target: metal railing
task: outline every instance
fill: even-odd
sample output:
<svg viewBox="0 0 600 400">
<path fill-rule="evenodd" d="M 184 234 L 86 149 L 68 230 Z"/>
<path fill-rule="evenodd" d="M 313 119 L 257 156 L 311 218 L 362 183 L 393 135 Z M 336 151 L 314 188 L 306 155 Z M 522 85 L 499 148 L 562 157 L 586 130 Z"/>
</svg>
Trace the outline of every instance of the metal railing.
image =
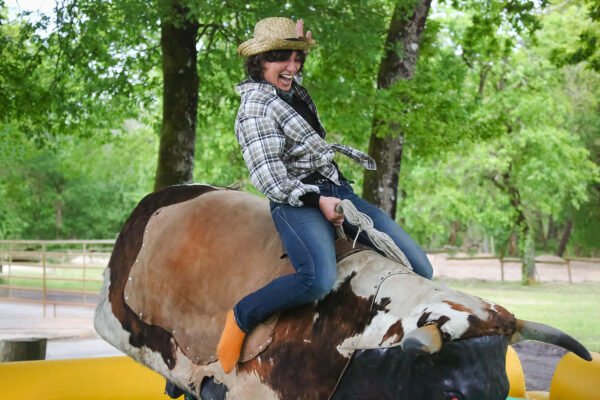
<svg viewBox="0 0 600 400">
<path fill-rule="evenodd" d="M 46 305 L 53 305 L 55 315 L 57 305 L 70 305 L 94 307 L 97 303 L 102 282 L 102 272 L 108 263 L 115 241 L 109 240 L 0 240 L 0 300 L 40 303 L 44 305 L 44 317 L 46 313 Z"/>
</svg>

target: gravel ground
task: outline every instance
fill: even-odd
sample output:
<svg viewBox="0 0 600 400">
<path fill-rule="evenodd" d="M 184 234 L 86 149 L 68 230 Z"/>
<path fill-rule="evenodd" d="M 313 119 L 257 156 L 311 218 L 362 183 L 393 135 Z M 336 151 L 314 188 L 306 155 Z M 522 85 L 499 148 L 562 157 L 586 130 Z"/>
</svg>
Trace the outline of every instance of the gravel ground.
<svg viewBox="0 0 600 400">
<path fill-rule="evenodd" d="M 549 391 L 552 376 L 560 359 L 567 353 L 567 350 L 561 348 L 550 344 L 531 341 L 525 341 L 514 344 L 513 347 L 518 355 L 524 371 L 526 385 L 526 389 L 530 391 Z"/>
</svg>

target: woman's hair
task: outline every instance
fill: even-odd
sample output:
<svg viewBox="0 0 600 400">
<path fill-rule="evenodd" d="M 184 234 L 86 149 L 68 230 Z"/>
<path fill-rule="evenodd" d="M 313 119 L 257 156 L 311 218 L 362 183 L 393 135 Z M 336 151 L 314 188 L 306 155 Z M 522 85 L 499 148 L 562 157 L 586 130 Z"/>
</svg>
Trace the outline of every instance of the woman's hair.
<svg viewBox="0 0 600 400">
<path fill-rule="evenodd" d="M 288 60 L 294 50 L 272 50 L 251 56 L 245 59 L 244 67 L 247 75 L 255 81 L 259 81 L 263 79 L 264 67 L 264 61 L 273 62 Z M 303 69 L 303 65 L 307 55 L 302 51 L 298 49 L 297 54 L 301 61 L 301 65 L 298 72 L 301 73 Z"/>
</svg>

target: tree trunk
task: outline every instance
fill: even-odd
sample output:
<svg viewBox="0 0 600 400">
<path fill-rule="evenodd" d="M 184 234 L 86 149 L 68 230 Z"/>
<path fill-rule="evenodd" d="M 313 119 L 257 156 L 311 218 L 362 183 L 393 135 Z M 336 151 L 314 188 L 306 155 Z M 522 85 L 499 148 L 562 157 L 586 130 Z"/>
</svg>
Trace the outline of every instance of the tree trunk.
<svg viewBox="0 0 600 400">
<path fill-rule="evenodd" d="M 543 220 L 541 218 L 539 221 L 539 230 L 540 240 L 542 244 L 544 251 L 547 251 L 548 249 L 547 243 L 548 239 L 546 235 L 545 236 Z"/>
<path fill-rule="evenodd" d="M 456 244 L 456 240 L 458 236 L 458 229 L 460 229 L 461 225 L 461 221 L 456 220 L 458 221 L 453 221 L 451 224 L 451 232 L 447 241 L 449 245 L 454 245 Z"/>
<path fill-rule="evenodd" d="M 60 238 L 63 228 L 63 212 L 62 195 L 62 191 L 58 191 L 58 196 L 55 203 L 55 238 Z"/>
<path fill-rule="evenodd" d="M 509 201 L 516 213 L 515 225 L 518 230 L 518 237 L 521 243 L 520 250 L 520 256 L 523 261 L 522 268 L 522 282 L 530 284 L 535 283 L 535 240 L 530 222 L 528 221 L 524 212 L 524 207 L 521 201 L 519 191 L 512 181 L 512 164 L 509 164 L 508 170 L 501 175 L 496 174 L 488 176 L 491 181 L 509 197 Z M 512 251 L 511 247 L 513 239 L 517 239 L 514 232 L 509 239 L 509 253 Z"/>
<path fill-rule="evenodd" d="M 363 197 L 368 201 L 378 206 L 382 210 L 394 219 L 396 214 L 398 184 L 403 144 L 403 134 L 401 133 L 396 137 L 388 136 L 384 138 L 377 137 L 372 130 L 369 146 L 369 153 L 376 161 L 378 167 L 376 171 L 365 170 L 364 176 Z"/>
<path fill-rule="evenodd" d="M 556 255 L 560 257 L 564 256 L 563 255 L 570 237 L 573 224 L 573 220 L 567 220 L 566 223 L 565 230 L 562 236 L 559 244 L 557 250 Z"/>
<path fill-rule="evenodd" d="M 432 0 L 418 0 L 414 3 L 410 2 L 409 10 L 405 2 L 399 1 L 396 6 L 391 21 L 385 46 L 386 51 L 382 59 L 378 74 L 378 90 L 388 90 L 398 79 L 412 79 L 414 75 L 414 69 L 418 55 L 419 44 Z M 401 125 L 397 121 L 381 120 L 374 116 L 368 153 L 376 160 L 378 168 L 376 171 L 365 171 L 363 190 L 363 197 L 379 207 L 391 217 L 395 219 L 398 188 L 398 178 L 400 170 L 404 136 Z M 401 46 L 402 50 L 401 55 L 396 49 Z"/>
<path fill-rule="evenodd" d="M 556 229 L 552 215 L 550 215 L 549 218 L 547 231 L 547 235 L 546 236 L 548 240 L 551 240 L 556 238 Z"/>
<path fill-rule="evenodd" d="M 518 238 L 517 234 L 514 232 L 509 236 L 508 241 L 508 247 L 507 252 L 509 256 L 514 256 L 514 257 L 518 256 L 519 251 L 518 248 Z"/>
<path fill-rule="evenodd" d="M 522 228 L 523 248 L 521 253 L 521 257 L 523 261 L 522 266 L 522 280 L 524 284 L 528 284 L 530 285 L 536 283 L 536 279 L 535 276 L 536 272 L 535 265 L 535 242 L 534 237 L 526 221 L 525 224 Z"/>
<path fill-rule="evenodd" d="M 512 186 L 507 186 L 510 198 L 510 202 L 517 213 L 516 225 L 519 230 L 519 237 L 521 241 L 520 256 L 523 262 L 522 265 L 522 280 L 524 284 L 534 284 L 536 280 L 535 276 L 536 272 L 535 267 L 535 238 L 530 225 L 523 211 L 523 206 L 520 200 L 520 194 L 517 188 Z M 505 182 L 509 182 L 508 178 Z"/>
<path fill-rule="evenodd" d="M 194 155 L 195 146 L 199 80 L 197 68 L 197 57 L 196 44 L 199 25 L 196 21 L 191 21 L 187 18 L 188 10 L 182 6 L 181 0 L 172 0 L 165 3 L 174 10 L 172 19 L 161 20 L 161 40 L 163 75 L 163 118 L 160 136 L 159 155 L 154 187 L 155 191 L 170 185 L 193 181 Z"/>
</svg>

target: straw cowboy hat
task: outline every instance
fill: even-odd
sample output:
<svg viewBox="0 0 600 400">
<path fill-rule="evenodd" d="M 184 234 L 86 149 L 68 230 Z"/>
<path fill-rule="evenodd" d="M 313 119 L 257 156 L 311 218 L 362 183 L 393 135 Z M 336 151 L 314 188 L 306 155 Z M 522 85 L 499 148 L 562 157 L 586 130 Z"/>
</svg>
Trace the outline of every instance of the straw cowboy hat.
<svg viewBox="0 0 600 400">
<path fill-rule="evenodd" d="M 299 37 L 296 30 L 296 25 L 292 19 L 279 17 L 261 19 L 255 26 L 254 31 L 254 38 L 250 39 L 243 43 L 237 48 L 237 52 L 243 57 L 247 57 L 272 50 L 309 50 L 315 43 L 315 41 L 304 36 Z"/>
</svg>

